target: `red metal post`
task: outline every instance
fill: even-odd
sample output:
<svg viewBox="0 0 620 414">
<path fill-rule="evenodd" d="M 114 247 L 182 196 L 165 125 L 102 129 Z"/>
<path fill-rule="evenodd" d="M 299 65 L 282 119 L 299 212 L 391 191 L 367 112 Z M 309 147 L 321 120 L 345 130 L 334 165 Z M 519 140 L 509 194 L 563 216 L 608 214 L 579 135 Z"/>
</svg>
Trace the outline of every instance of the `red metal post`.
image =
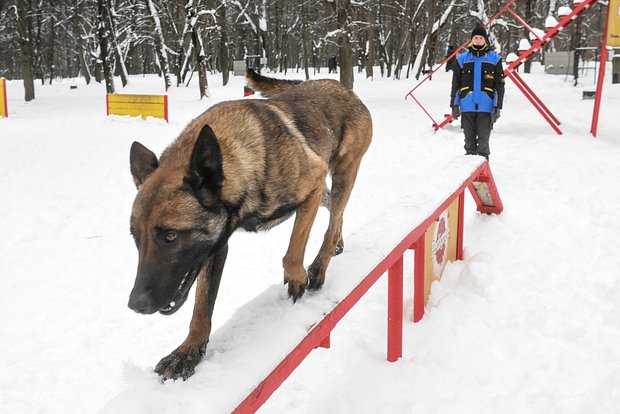
<svg viewBox="0 0 620 414">
<path fill-rule="evenodd" d="M 8 106 L 7 99 L 6 83 L 6 79 L 2 79 L 3 85 L 2 90 L 3 88 L 3 96 L 2 98 L 4 102 L 4 109 L 5 113 L 4 116 L 7 117 L 9 116 Z"/>
<path fill-rule="evenodd" d="M 505 73 L 509 78 L 513 80 L 515 84 L 521 91 L 530 102 L 538 111 L 554 130 L 560 135 L 562 135 L 562 132 L 551 118 L 529 93 L 527 91 L 521 82 L 520 79 L 514 76 L 514 72 L 510 71 L 505 71 Z"/>
<path fill-rule="evenodd" d="M 168 122 L 169 122 L 168 115 L 168 96 L 166 95 L 164 95 L 164 119 Z"/>
<path fill-rule="evenodd" d="M 387 344 L 387 361 L 394 362 L 402 356 L 402 330 L 403 308 L 403 258 L 402 256 L 388 269 L 388 303 Z"/>
<path fill-rule="evenodd" d="M 458 212 L 457 235 L 456 260 L 463 260 L 463 243 L 464 221 L 464 202 L 465 196 L 464 191 L 459 195 L 458 208 Z"/>
<path fill-rule="evenodd" d="M 528 31 L 534 35 L 539 42 L 543 41 L 533 29 L 516 13 L 510 8 L 507 8 L 508 12 L 513 15 L 513 17 L 521 23 Z"/>
<path fill-rule="evenodd" d="M 109 94 L 106 94 L 106 116 L 109 116 Z"/>
<path fill-rule="evenodd" d="M 433 127 L 435 130 L 436 132 L 437 128 L 437 123 L 424 107 L 423 108 L 422 104 L 411 94 L 407 96 L 411 96 L 414 100 L 420 107 L 424 112 L 433 122 Z"/>
<path fill-rule="evenodd" d="M 331 335 L 327 335 L 321 342 L 319 345 L 320 347 L 324 348 L 329 349 L 331 345 L 330 336 Z"/>
<path fill-rule="evenodd" d="M 604 82 L 605 73 L 607 57 L 607 45 L 608 25 L 610 13 L 611 3 L 608 6 L 605 28 L 603 35 L 603 39 L 601 47 L 601 52 L 599 69 L 593 114 L 590 132 L 595 138 L 597 134 L 598 120 Z"/>
<path fill-rule="evenodd" d="M 425 285 L 424 287 L 425 271 L 425 231 L 415 243 L 414 247 L 415 251 L 414 262 L 414 309 L 413 322 L 417 322 L 421 320 L 424 314 L 424 293 Z"/>
<path fill-rule="evenodd" d="M 511 75 L 518 79 L 523 87 L 538 104 L 548 115 L 552 119 L 555 124 L 559 126 L 560 122 L 540 99 L 520 76 L 516 71 L 511 71 Z"/>
</svg>

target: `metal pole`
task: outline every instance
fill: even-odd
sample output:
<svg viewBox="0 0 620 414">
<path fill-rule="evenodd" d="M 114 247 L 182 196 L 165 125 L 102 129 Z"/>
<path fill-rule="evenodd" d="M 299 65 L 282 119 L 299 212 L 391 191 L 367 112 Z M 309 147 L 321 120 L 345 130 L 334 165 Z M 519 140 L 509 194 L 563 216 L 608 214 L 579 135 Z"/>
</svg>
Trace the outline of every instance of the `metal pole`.
<svg viewBox="0 0 620 414">
<path fill-rule="evenodd" d="M 606 20 L 602 43 L 598 78 L 593 114 L 590 133 L 596 138 L 597 132 L 598 122 L 600 106 L 604 81 L 607 57 L 607 39 L 610 10 L 611 7 L 608 4 L 607 16 L 607 20 Z"/>
<path fill-rule="evenodd" d="M 387 336 L 387 360 L 393 362 L 402 357 L 402 330 L 403 308 L 403 255 L 388 269 L 388 319 L 387 328 L 388 332 Z"/>
</svg>

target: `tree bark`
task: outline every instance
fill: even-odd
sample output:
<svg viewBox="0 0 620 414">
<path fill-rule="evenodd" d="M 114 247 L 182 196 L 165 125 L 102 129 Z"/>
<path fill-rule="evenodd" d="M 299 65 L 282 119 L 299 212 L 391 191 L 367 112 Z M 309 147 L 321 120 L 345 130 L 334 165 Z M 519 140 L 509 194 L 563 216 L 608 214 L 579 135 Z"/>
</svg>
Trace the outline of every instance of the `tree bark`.
<svg viewBox="0 0 620 414">
<path fill-rule="evenodd" d="M 152 20 L 154 25 L 154 39 L 156 52 L 159 63 L 159 68 L 165 83 L 166 92 L 171 85 L 170 72 L 164 37 L 158 12 L 152 0 L 145 0 Z"/>
<path fill-rule="evenodd" d="M 205 56 L 198 26 L 198 21 L 197 10 L 198 0 L 192 0 L 192 4 L 187 16 L 191 29 L 191 34 L 193 54 L 194 61 L 196 65 L 195 69 L 198 71 L 199 83 L 199 88 L 200 100 L 207 95 L 207 90 L 208 84 L 206 75 Z"/>
<path fill-rule="evenodd" d="M 110 53 L 110 42 L 109 42 L 111 34 L 106 22 L 107 18 L 107 14 L 109 11 L 109 5 L 107 0 L 97 0 L 98 6 L 98 26 L 97 35 L 99 43 L 99 50 L 100 48 L 99 58 L 103 71 L 103 76 L 106 86 L 106 91 L 109 95 L 115 92 L 112 64 Z"/>
<path fill-rule="evenodd" d="M 73 4 L 74 10 L 73 14 L 71 17 L 71 21 L 73 28 L 73 34 L 76 39 L 76 52 L 79 62 L 80 66 L 80 70 L 85 79 L 87 86 L 91 80 L 91 73 L 85 58 L 85 54 L 84 41 L 82 35 L 82 31 L 80 27 L 80 17 L 78 11 L 78 2 L 74 0 Z"/>
<path fill-rule="evenodd" d="M 310 78 L 309 75 L 309 53 L 308 24 L 308 16 L 307 3 L 303 4 L 301 12 L 302 24 L 302 62 L 305 74 L 306 81 Z"/>
<path fill-rule="evenodd" d="M 533 10 L 535 0 L 526 0 L 525 5 L 525 11 L 524 18 L 525 22 L 532 27 L 534 28 L 532 18 L 534 13 Z M 531 62 L 532 58 L 528 58 L 524 63 L 524 73 L 530 73 L 531 69 Z M 528 29 L 524 27 L 525 38 L 529 40 L 530 33 Z"/>
<path fill-rule="evenodd" d="M 228 30 L 226 16 L 226 7 L 222 6 L 217 14 L 217 19 L 218 25 L 220 29 L 219 54 L 219 62 L 220 70 L 222 74 L 222 81 L 224 86 L 228 84 L 229 80 L 229 68 L 230 64 L 229 60 L 228 41 Z"/>
<path fill-rule="evenodd" d="M 349 24 L 349 17 L 351 13 L 351 4 L 350 0 L 335 0 L 331 3 L 336 15 L 337 28 L 340 32 L 338 36 L 340 74 L 340 81 L 346 88 L 353 89 L 354 78 L 353 67 L 353 55 L 351 41 L 351 34 Z"/>
<path fill-rule="evenodd" d="M 22 75 L 24 83 L 25 97 L 25 101 L 30 101 L 35 99 L 34 81 L 33 74 L 33 53 L 30 32 L 31 33 L 28 14 L 30 7 L 26 0 L 17 0 L 16 4 L 17 22 L 17 29 L 19 37 L 20 49 L 20 59 Z"/>
</svg>

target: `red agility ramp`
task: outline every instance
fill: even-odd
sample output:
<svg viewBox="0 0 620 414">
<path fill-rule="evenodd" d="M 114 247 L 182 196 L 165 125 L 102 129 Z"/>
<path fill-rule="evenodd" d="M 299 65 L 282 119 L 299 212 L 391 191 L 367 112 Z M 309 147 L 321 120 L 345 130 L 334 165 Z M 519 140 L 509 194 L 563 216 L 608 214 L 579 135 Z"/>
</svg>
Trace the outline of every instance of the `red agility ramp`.
<svg viewBox="0 0 620 414">
<path fill-rule="evenodd" d="M 530 47 L 525 50 L 520 50 L 518 58 L 514 61 L 509 63 L 504 70 L 505 76 L 511 79 L 528 100 L 554 130 L 559 134 L 563 134 L 559 128 L 560 122 L 551 112 L 548 108 L 517 73 L 517 69 L 521 63 L 530 58 L 550 41 L 594 4 L 598 0 L 585 0 L 579 3 L 575 1 L 575 7 L 570 14 L 563 16 L 556 25 L 547 29 L 546 33 L 542 37 L 523 20 L 511 7 L 516 1 L 511 0 L 483 26 L 486 27 L 506 11 L 510 14 L 532 34 L 533 40 Z M 452 115 L 444 115 L 441 122 L 436 121 L 413 93 L 435 73 L 451 59 L 457 55 L 460 50 L 468 44 L 469 39 L 457 49 L 427 76 L 405 95 L 405 99 L 411 97 L 431 120 L 433 129 L 436 131 L 452 121 Z M 597 90 L 597 97 L 591 130 L 596 136 L 596 129 L 595 124 L 598 119 L 598 108 L 600 104 L 600 92 L 598 88 L 602 86 L 602 79 L 600 74 Z M 604 52 L 601 56 L 601 66 L 600 73 L 604 73 L 603 56 L 606 60 L 605 38 L 602 43 Z"/>
</svg>

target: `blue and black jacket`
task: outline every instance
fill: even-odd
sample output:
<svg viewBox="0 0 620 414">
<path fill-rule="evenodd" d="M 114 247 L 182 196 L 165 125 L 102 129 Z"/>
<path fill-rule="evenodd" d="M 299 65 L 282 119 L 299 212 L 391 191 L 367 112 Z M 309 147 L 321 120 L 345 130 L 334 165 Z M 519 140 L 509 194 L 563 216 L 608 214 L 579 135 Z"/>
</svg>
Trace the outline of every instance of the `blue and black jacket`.
<svg viewBox="0 0 620 414">
<path fill-rule="evenodd" d="M 477 48 L 470 44 L 467 51 L 457 57 L 457 64 L 453 65 L 453 75 L 451 95 L 451 106 L 460 106 L 461 112 L 491 112 L 494 107 L 502 108 L 504 93 L 504 82 L 502 61 L 500 55 L 490 50 L 486 45 L 482 48 Z"/>
</svg>

